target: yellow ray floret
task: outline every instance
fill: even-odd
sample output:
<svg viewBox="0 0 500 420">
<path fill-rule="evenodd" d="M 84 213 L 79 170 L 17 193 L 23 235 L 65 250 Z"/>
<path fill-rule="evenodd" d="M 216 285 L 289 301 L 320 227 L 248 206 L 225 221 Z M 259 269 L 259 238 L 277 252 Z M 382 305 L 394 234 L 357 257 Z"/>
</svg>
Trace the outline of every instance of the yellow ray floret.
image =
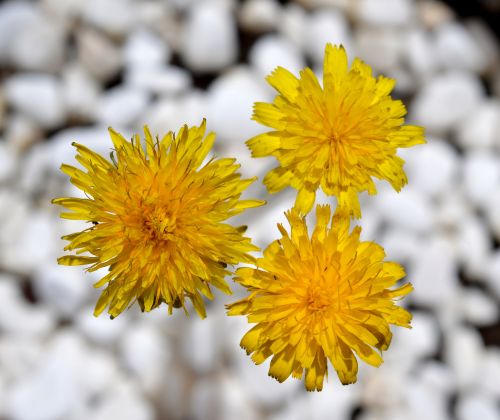
<svg viewBox="0 0 500 420">
<path fill-rule="evenodd" d="M 298 190 L 295 207 L 302 214 L 308 213 L 314 204 L 316 191 L 320 186 L 326 194 L 337 196 L 340 211 L 358 218 L 361 214 L 358 199 L 358 192 L 366 191 L 370 194 L 377 193 L 372 177 L 388 181 L 398 191 L 408 182 L 403 167 L 404 161 L 396 155 L 397 148 L 413 146 L 425 142 L 423 128 L 404 124 L 405 107 L 400 100 L 394 100 L 389 96 L 396 82 L 383 76 L 373 77 L 370 67 L 357 58 L 349 69 L 345 48 L 326 44 L 322 86 L 310 68 L 303 69 L 298 78 L 282 67 L 278 67 L 266 80 L 279 92 L 273 103 L 255 103 L 253 119 L 273 130 L 250 139 L 247 143 L 254 157 L 274 156 L 280 165 L 268 173 L 263 181 L 271 194 L 289 186 Z"/>
<path fill-rule="evenodd" d="M 248 208 L 263 205 L 261 200 L 240 200 L 240 195 L 254 179 L 241 179 L 235 159 L 212 159 L 202 165 L 214 142 L 215 136 L 212 132 L 205 137 L 206 124 L 204 120 L 200 127 L 182 127 L 177 135 L 170 132 L 161 139 L 153 137 L 145 126 L 145 145 L 137 134 L 129 141 L 113 130 L 109 129 L 114 148 L 110 161 L 79 144 L 74 144 L 77 150 L 76 160 L 83 166 L 83 170 L 63 164 L 61 170 L 70 177 L 72 183 L 84 192 L 87 198 L 59 198 L 52 201 L 70 210 L 61 214 L 62 218 L 83 220 L 93 224 L 88 229 L 63 237 L 70 242 L 64 249 L 76 253 L 59 258 L 58 263 L 66 265 L 90 265 L 88 272 L 108 266 L 109 273 L 96 283 L 96 287 L 107 285 L 96 304 L 95 315 L 99 315 L 107 306 L 110 316 L 115 317 L 137 299 L 143 311 L 149 311 L 165 301 L 171 314 L 173 308 L 184 307 L 186 298 L 190 299 L 200 317 L 206 316 L 202 296 L 212 299 L 211 285 L 229 294 L 231 290 L 223 278 L 230 273 L 226 265 L 255 261 L 247 252 L 259 250 L 241 233 L 245 230 L 222 222 Z"/>
<path fill-rule="evenodd" d="M 228 315 L 247 315 L 248 322 L 257 324 L 241 339 L 241 345 L 258 365 L 271 356 L 269 375 L 282 382 L 290 376 L 300 379 L 305 375 L 305 388 L 310 391 L 322 389 L 324 378 L 328 373 L 327 358 L 331 363 L 343 385 L 353 383 L 357 380 L 358 362 L 356 356 L 370 365 L 379 366 L 382 362 L 381 351 L 388 350 L 391 340 L 390 324 L 406 327 L 410 326 L 411 314 L 395 304 L 395 300 L 404 296 L 412 290 L 410 283 L 391 289 L 405 274 L 403 268 L 396 263 L 383 261 L 385 254 L 382 247 L 372 242 L 360 242 L 360 228 L 356 227 L 349 233 L 349 218 L 337 213 L 330 224 L 330 206 L 316 206 L 317 223 L 313 233 L 309 236 L 305 220 L 294 211 L 285 214 L 291 226 L 291 235 L 279 224 L 282 238 L 271 243 L 257 263 L 257 268 L 238 268 L 235 280 L 249 290 L 249 296 L 228 306 Z"/>
</svg>

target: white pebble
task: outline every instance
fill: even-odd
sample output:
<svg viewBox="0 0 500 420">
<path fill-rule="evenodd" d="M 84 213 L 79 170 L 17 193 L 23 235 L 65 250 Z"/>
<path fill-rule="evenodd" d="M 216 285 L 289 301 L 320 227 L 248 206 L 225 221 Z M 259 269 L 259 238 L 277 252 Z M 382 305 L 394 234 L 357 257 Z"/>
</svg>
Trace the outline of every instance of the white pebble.
<svg viewBox="0 0 500 420">
<path fill-rule="evenodd" d="M 132 67 L 156 67 L 164 65 L 169 61 L 171 52 L 168 45 L 158 36 L 150 31 L 139 29 L 130 34 L 123 48 L 124 61 L 127 66 Z"/>
<path fill-rule="evenodd" d="M 491 248 L 491 241 L 487 227 L 481 218 L 471 215 L 469 215 L 460 221 L 456 228 L 457 229 L 455 243 L 458 255 L 465 270 L 466 274 L 473 278 L 479 278 L 483 277 L 485 273 L 486 261 Z"/>
<path fill-rule="evenodd" d="M 62 88 L 58 79 L 53 76 L 42 74 L 28 73 L 18 74 L 7 79 L 5 86 L 6 102 L 44 127 L 49 128 L 53 128 L 61 125 L 65 120 L 65 113 Z"/>
<path fill-rule="evenodd" d="M 16 169 L 17 159 L 10 147 L 3 142 L 0 142 L 0 183 L 4 182 L 11 177 Z"/>
<path fill-rule="evenodd" d="M 480 290 L 473 288 L 468 288 L 462 290 L 461 306 L 463 310 L 465 320 L 475 325 L 480 326 L 490 325 L 494 323 L 498 320 L 499 312 L 496 302 L 489 296 Z"/>
<path fill-rule="evenodd" d="M 132 374 L 139 378 L 142 388 L 151 393 L 157 390 L 161 384 L 164 378 L 164 373 L 168 368 L 167 363 L 169 359 L 171 351 L 165 338 L 159 331 L 146 323 L 142 322 L 133 326 L 133 327 L 125 332 L 120 344 L 120 352 L 125 365 Z"/>
<path fill-rule="evenodd" d="M 385 252 L 387 256 L 387 260 L 394 261 L 411 261 L 418 255 L 422 245 L 421 240 L 414 234 L 404 229 L 392 227 L 388 227 L 383 234 L 380 240 L 380 244 L 384 247 Z M 367 240 L 373 240 L 373 236 L 366 236 Z M 364 220 L 364 210 L 363 212 L 363 216 L 362 220 Z"/>
<path fill-rule="evenodd" d="M 409 183 L 428 195 L 435 197 L 440 197 L 446 192 L 455 187 L 460 163 L 460 158 L 457 152 L 447 143 L 443 141 L 429 138 L 427 144 L 422 147 L 401 150 L 401 156 L 406 160 L 405 169 L 409 179 Z"/>
<path fill-rule="evenodd" d="M 429 133 L 434 133 L 439 134 L 455 128 L 457 124 L 472 113 L 479 105 L 484 95 L 484 89 L 476 76 L 463 72 L 452 71 L 436 76 L 423 86 L 415 98 L 410 108 L 412 116 L 417 124 L 425 126 Z"/>
<path fill-rule="evenodd" d="M 93 316 L 94 308 L 92 307 L 84 307 L 75 317 L 75 323 L 78 331 L 79 331 L 90 340 L 100 345 L 110 345 L 117 341 L 123 334 L 129 324 L 128 315 L 126 312 L 122 313 L 114 319 L 110 319 L 110 317 L 105 311 L 98 317 Z"/>
<path fill-rule="evenodd" d="M 423 305 L 440 306 L 444 304 L 449 300 L 455 298 L 457 291 L 456 267 L 452 251 L 446 242 L 437 237 L 432 237 L 427 243 L 423 243 L 419 252 L 413 259 L 412 263 L 409 268 L 408 276 L 415 288 L 411 295 L 411 299 L 418 303 Z"/>
<path fill-rule="evenodd" d="M 412 329 L 398 328 L 393 329 L 395 344 L 398 352 L 408 358 L 410 363 L 414 363 L 419 359 L 432 356 L 437 353 L 439 346 L 439 341 L 440 333 L 437 322 L 435 317 L 424 312 L 414 311 L 411 323 Z M 411 275 L 409 278 L 416 289 L 420 286 L 418 284 Z M 391 348 L 387 353 L 388 358 L 396 357 L 397 355 L 391 355 Z"/>
<path fill-rule="evenodd" d="M 497 250 L 489 257 L 486 264 L 487 264 L 485 269 L 486 273 L 485 279 L 487 282 L 490 289 L 495 295 L 500 300 L 500 251 Z"/>
<path fill-rule="evenodd" d="M 97 406 L 87 418 L 91 418 L 95 420 L 107 420 L 111 419 L 130 420 L 153 420 L 155 416 L 154 410 L 151 404 L 141 394 L 139 390 L 134 387 L 127 384 L 119 384 L 114 387 L 103 400 Z"/>
<path fill-rule="evenodd" d="M 136 20 L 135 7 L 135 3 L 129 0 L 87 0 L 82 11 L 83 20 L 91 26 L 93 26 L 112 36 L 122 36 L 128 33 L 133 26 Z"/>
<path fill-rule="evenodd" d="M 33 277 L 35 293 L 38 298 L 46 305 L 64 317 L 70 317 L 76 313 L 89 297 L 93 291 L 91 285 L 86 283 L 85 278 L 76 270 L 60 265 L 54 260 L 52 263 L 48 263 L 37 268 Z"/>
<path fill-rule="evenodd" d="M 436 28 L 435 32 L 436 36 L 436 42 L 437 50 L 440 60 L 446 68 L 453 69 L 460 69 L 479 73 L 483 71 L 488 64 L 488 60 L 480 46 L 461 23 L 453 22 L 446 22 Z"/>
<path fill-rule="evenodd" d="M 243 142 L 255 135 L 266 130 L 251 119 L 253 103 L 257 101 L 269 101 L 270 95 L 263 80 L 257 77 L 249 70 L 243 67 L 238 67 L 217 78 L 210 87 L 208 93 L 208 101 L 206 110 L 208 121 L 219 136 L 220 144 L 224 141 L 228 151 L 234 150 L 241 154 L 246 153 L 246 147 Z"/>
<path fill-rule="evenodd" d="M 429 197 L 411 185 L 405 186 L 399 194 L 387 185 L 382 185 L 377 195 L 373 197 L 373 202 L 385 221 L 398 227 L 416 232 L 426 232 L 431 230 L 435 223 L 435 217 Z"/>
<path fill-rule="evenodd" d="M 454 375 L 454 381 L 459 389 L 469 389 L 475 386 L 482 379 L 476 376 L 484 353 L 482 340 L 478 332 L 471 328 L 460 326 L 446 329 L 444 348 L 444 362 L 449 365 Z"/>
<path fill-rule="evenodd" d="M 10 389 L 7 396 L 6 410 L 8 418 L 15 420 L 44 420 L 64 418 L 69 418 L 72 410 L 81 398 L 80 389 L 77 378 L 82 358 L 82 343 L 80 338 L 76 336 L 63 334 L 56 337 L 52 342 L 44 359 L 33 371 L 30 375 L 25 376 L 15 383 Z"/>
<path fill-rule="evenodd" d="M 64 58 L 66 42 L 66 34 L 63 26 L 56 21 L 50 19 L 42 14 L 39 14 L 36 19 L 29 24 L 29 30 L 20 31 L 12 40 L 10 48 L 10 59 L 13 65 L 21 69 L 33 71 L 45 71 L 50 72 L 57 71 L 63 62 Z"/>
<path fill-rule="evenodd" d="M 236 26 L 232 18 L 230 10 L 225 5 L 220 2 L 214 2 L 208 1 L 196 5 L 189 9 L 187 19 L 184 25 L 183 39 L 181 53 L 183 59 L 188 67 L 194 71 L 199 72 L 209 72 L 218 71 L 232 64 L 237 59 L 238 49 Z"/>
<path fill-rule="evenodd" d="M 495 398 L 500 398 L 500 386 L 498 379 L 500 376 L 500 349 L 499 349 L 492 346 L 485 349 L 477 375 L 481 379 L 478 384 L 478 388 L 483 395 Z"/>
<path fill-rule="evenodd" d="M 496 99 L 491 99 L 481 103 L 476 109 L 459 124 L 457 138 L 457 142 L 466 149 L 488 149 L 493 147 L 500 148 L 500 102 Z"/>
<path fill-rule="evenodd" d="M 233 377 L 230 372 L 230 374 L 222 376 L 220 388 L 221 395 L 224 396 L 221 400 L 220 415 L 220 420 L 232 420 L 236 418 L 240 420 L 257 420 L 260 418 L 258 408 L 253 404 L 251 402 L 241 383 L 238 379 Z"/>
<path fill-rule="evenodd" d="M 433 360 L 431 360 L 419 365 L 417 374 L 419 379 L 430 387 L 441 393 L 444 393 L 448 395 L 454 391 L 454 385 L 453 376 L 447 365 Z"/>
<path fill-rule="evenodd" d="M 190 324 L 184 334 L 184 339 L 182 343 L 182 353 L 185 360 L 192 369 L 199 374 L 205 374 L 217 369 L 218 365 L 219 349 L 221 344 L 217 338 L 218 329 L 213 320 L 210 316 L 202 320 L 198 317 L 190 320 Z"/>
<path fill-rule="evenodd" d="M 487 151 L 478 150 L 466 154 L 463 167 L 464 173 L 464 187 L 469 199 L 477 206 L 481 208 L 485 208 L 493 194 L 499 189 L 500 181 L 500 160 L 498 156 Z"/>
<path fill-rule="evenodd" d="M 150 99 L 148 93 L 143 90 L 124 86 L 118 86 L 105 92 L 99 100 L 97 113 L 99 122 L 106 126 L 112 126 L 116 129 L 123 127 L 133 126 L 140 116 L 146 109 Z"/>
<path fill-rule="evenodd" d="M 414 4 L 411 0 L 361 0 L 358 6 L 359 16 L 358 16 L 362 23 L 380 26 L 401 26 L 408 25 L 413 19 L 415 13 Z"/>
<path fill-rule="evenodd" d="M 95 116 L 100 89 L 99 85 L 93 77 L 81 66 L 75 63 L 70 65 L 64 69 L 62 79 L 63 79 L 64 99 L 66 109 L 69 114 L 78 118 L 83 118 L 89 120 L 93 120 Z"/>
<path fill-rule="evenodd" d="M 268 35 L 259 38 L 252 47 L 249 53 L 249 58 L 250 62 L 256 69 L 260 77 L 264 78 L 270 74 L 275 69 L 280 66 L 297 75 L 305 67 L 305 63 L 299 50 L 291 42 L 280 36 L 276 35 Z"/>
<path fill-rule="evenodd" d="M 477 393 L 471 393 L 462 396 L 459 400 L 456 407 L 457 420 L 500 420 L 500 410 L 498 406 L 498 402 L 494 399 Z"/>
<path fill-rule="evenodd" d="M 253 32 L 264 32 L 272 30 L 275 28 L 280 20 L 280 12 L 281 12 L 279 4 L 274 0 L 246 0 L 240 9 L 239 14 L 239 20 L 241 25 L 245 30 Z"/>
<path fill-rule="evenodd" d="M 108 38 L 96 30 L 87 28 L 83 28 L 76 32 L 77 50 L 77 56 L 79 61 L 89 73 L 99 81 L 105 82 L 111 79 L 117 75 L 122 65 L 122 50 Z"/>
<path fill-rule="evenodd" d="M 343 44 L 350 57 L 353 58 L 350 30 L 348 23 L 345 17 L 341 12 L 334 9 L 320 9 L 309 15 L 305 26 L 304 41 L 304 50 L 316 65 L 322 66 L 324 57 L 324 52 L 326 43 L 339 44 Z"/>
<path fill-rule="evenodd" d="M 15 112 L 10 115 L 4 127 L 4 132 L 5 140 L 11 149 L 18 153 L 21 152 L 25 152 L 33 143 L 42 138 L 42 131 L 39 125 L 30 118 L 19 112 Z"/>
<path fill-rule="evenodd" d="M 399 33 L 393 30 L 366 27 L 358 30 L 355 37 L 357 48 L 357 54 L 364 61 L 375 68 L 376 71 L 387 73 L 398 66 L 401 60 L 402 53 L 407 47 L 404 43 L 403 39 Z M 349 57 L 352 54 L 348 51 Z"/>
<path fill-rule="evenodd" d="M 431 34 L 421 28 L 410 29 L 405 38 L 405 47 L 402 52 L 414 74 L 422 78 L 428 78 L 435 72 L 438 66 L 438 62 L 439 58 L 436 49 L 435 42 Z"/>
<path fill-rule="evenodd" d="M 278 25 L 279 32 L 282 34 L 296 46 L 302 49 L 305 44 L 304 34 L 307 32 L 308 16 L 303 8 L 296 4 L 291 4 L 287 4 L 283 9 Z"/>
<path fill-rule="evenodd" d="M 395 416 L 394 419 L 408 418 L 414 420 L 422 419 L 431 420 L 440 420 L 447 419 L 448 403 L 448 397 L 436 389 L 434 389 L 424 382 L 410 378 L 405 385 L 405 398 L 404 415 Z"/>
<path fill-rule="evenodd" d="M 152 93 L 163 95 L 178 95 L 188 90 L 192 82 L 190 74 L 185 69 L 175 66 L 160 66 L 156 67 L 134 67 L 125 72 L 125 82 L 132 87 L 142 90 L 146 90 Z"/>
<path fill-rule="evenodd" d="M 200 125 L 207 112 L 205 93 L 197 90 L 190 90 L 186 95 L 179 97 L 163 97 L 149 107 L 140 120 L 149 125 L 151 132 L 161 136 L 170 131 L 177 131 L 182 125 L 186 124 L 189 126 Z M 210 127 L 211 120 L 206 121 Z M 218 144 L 220 140 L 215 143 Z"/>
</svg>

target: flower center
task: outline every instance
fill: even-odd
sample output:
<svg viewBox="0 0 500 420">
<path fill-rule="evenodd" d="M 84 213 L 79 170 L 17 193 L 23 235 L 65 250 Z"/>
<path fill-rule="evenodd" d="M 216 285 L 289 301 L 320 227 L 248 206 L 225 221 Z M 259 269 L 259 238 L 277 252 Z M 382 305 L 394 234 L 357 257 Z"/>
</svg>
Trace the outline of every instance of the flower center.
<svg viewBox="0 0 500 420">
<path fill-rule="evenodd" d="M 155 209 L 154 211 L 144 215 L 143 224 L 143 231 L 151 240 L 164 241 L 171 239 L 175 230 L 176 218 L 172 215 L 167 212 L 162 212 L 162 209 Z"/>
<path fill-rule="evenodd" d="M 329 288 L 321 287 L 321 285 L 315 284 L 311 284 L 308 289 L 307 296 L 306 295 L 308 309 L 314 312 L 318 311 L 322 311 L 329 308 L 332 303 L 332 297 L 331 292 Z"/>
</svg>

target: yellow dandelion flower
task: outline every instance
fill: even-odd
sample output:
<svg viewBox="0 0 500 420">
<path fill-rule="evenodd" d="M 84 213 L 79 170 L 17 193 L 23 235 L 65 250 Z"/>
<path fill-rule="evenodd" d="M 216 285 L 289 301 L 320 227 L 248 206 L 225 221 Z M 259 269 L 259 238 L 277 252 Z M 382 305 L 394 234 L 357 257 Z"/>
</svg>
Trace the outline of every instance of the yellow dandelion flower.
<svg viewBox="0 0 500 420">
<path fill-rule="evenodd" d="M 346 52 L 342 46 L 338 47 L 327 44 L 325 49 L 323 87 L 310 68 L 303 69 L 299 78 L 280 66 L 266 79 L 279 92 L 273 103 L 255 103 L 253 119 L 274 130 L 253 137 L 247 143 L 254 157 L 274 156 L 279 162 L 279 166 L 269 172 L 263 181 L 271 194 L 289 186 L 298 190 L 295 208 L 304 215 L 310 211 L 315 201 L 315 193 L 320 186 L 325 194 L 337 197 L 339 210 L 359 218 L 361 214 L 357 193 L 364 191 L 375 195 L 376 189 L 372 177 L 388 180 L 398 192 L 408 182 L 403 167 L 404 161 L 396 155 L 397 148 L 413 146 L 425 142 L 422 127 L 403 125 L 406 109 L 402 102 L 391 98 L 390 94 L 396 81 L 383 76 L 373 77 L 369 66 L 356 57 L 349 70 Z"/>
<path fill-rule="evenodd" d="M 305 221 L 295 212 L 288 212 L 286 216 L 291 226 L 291 236 L 282 225 L 277 225 L 283 237 L 271 243 L 257 263 L 258 268 L 238 268 L 236 280 L 252 293 L 247 297 L 228 306 L 228 315 L 247 315 L 248 322 L 257 324 L 243 336 L 240 344 L 258 365 L 271 356 L 269 375 L 283 383 L 290 375 L 300 380 L 305 370 L 305 386 L 308 391 L 322 390 L 324 377 L 328 374 L 327 359 L 331 362 L 342 384 L 354 383 L 357 378 L 358 363 L 354 353 L 362 360 L 371 365 L 378 366 L 382 363 L 381 351 L 388 349 L 392 336 L 389 324 L 408 327 L 412 315 L 393 301 L 407 294 L 413 289 L 410 284 L 390 290 L 405 274 L 403 268 L 396 263 L 383 261 L 385 254 L 382 247 L 372 242 L 360 242 L 360 228 L 356 227 L 349 234 L 349 219 L 343 216 L 335 215 L 329 227 L 330 206 L 316 206 L 317 224 L 310 239 Z"/>
<path fill-rule="evenodd" d="M 80 144 L 73 143 L 77 150 L 76 160 L 84 167 L 85 171 L 63 164 L 61 170 L 71 178 L 71 182 L 85 193 L 88 198 L 59 198 L 52 201 L 72 211 L 60 214 L 63 218 L 87 221 L 93 223 L 88 229 L 62 237 L 70 242 L 64 249 L 77 253 L 59 258 L 58 263 L 66 265 L 90 265 L 88 272 L 109 266 L 109 272 L 94 287 L 107 285 L 94 308 L 96 317 L 109 305 L 108 313 L 114 318 L 137 299 L 143 311 L 149 311 L 165 301 L 171 314 L 174 307 L 184 307 L 186 297 L 190 299 L 201 318 L 206 317 L 202 295 L 212 300 L 211 285 L 229 294 L 230 289 L 223 276 L 229 274 L 226 265 L 255 261 L 247 252 L 258 250 L 243 234 L 245 228 L 235 228 L 224 221 L 248 208 L 263 205 L 261 200 L 239 200 L 240 194 L 256 179 L 241 179 L 234 158 L 212 159 L 202 165 L 216 138 L 212 132 L 205 137 L 205 119 L 199 127 L 182 127 L 176 136 L 171 131 L 161 139 L 154 139 L 145 126 L 145 146 L 141 145 L 140 137 L 136 135 L 129 142 L 110 127 L 109 132 L 115 148 L 110 161 Z"/>
</svg>

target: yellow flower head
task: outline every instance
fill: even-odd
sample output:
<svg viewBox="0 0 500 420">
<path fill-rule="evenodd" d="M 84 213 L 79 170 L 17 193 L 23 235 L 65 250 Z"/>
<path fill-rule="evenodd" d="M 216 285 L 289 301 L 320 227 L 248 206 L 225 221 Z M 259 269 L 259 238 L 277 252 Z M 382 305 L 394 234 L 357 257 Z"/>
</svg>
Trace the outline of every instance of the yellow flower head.
<svg viewBox="0 0 500 420">
<path fill-rule="evenodd" d="M 61 213 L 61 217 L 87 221 L 93 224 L 87 229 L 62 238 L 70 241 L 65 250 L 91 254 L 91 256 L 72 255 L 61 257 L 57 262 L 67 265 L 91 265 L 88 272 L 109 266 L 109 273 L 96 283 L 95 287 L 107 286 L 96 304 L 95 315 L 99 315 L 109 305 L 109 315 L 115 317 L 137 299 L 142 309 L 148 312 L 165 301 L 171 314 L 173 307 L 184 307 L 186 297 L 190 299 L 199 315 L 205 317 L 205 309 L 201 294 L 209 298 L 213 297 L 210 286 L 214 286 L 226 293 L 232 293 L 223 277 L 229 273 L 225 265 L 255 261 L 247 252 L 257 250 L 250 240 L 242 235 L 244 229 L 231 226 L 224 221 L 248 208 L 263 205 L 260 200 L 239 200 L 240 195 L 254 179 L 241 179 L 235 159 L 211 159 L 201 167 L 214 142 L 215 136 L 212 132 L 204 139 L 206 125 L 204 120 L 200 127 L 182 127 L 176 136 L 171 131 L 161 139 L 154 139 L 145 126 L 145 148 L 137 134 L 129 141 L 113 130 L 109 129 L 116 155 L 111 154 L 111 162 L 80 144 L 74 144 L 77 150 L 76 160 L 84 167 L 85 171 L 63 164 L 61 170 L 71 178 L 71 182 L 85 193 L 87 198 L 59 198 L 52 201 L 68 208 L 72 212 Z"/>
<path fill-rule="evenodd" d="M 293 211 L 286 214 L 291 227 L 291 236 L 282 226 L 278 225 L 282 238 L 273 242 L 264 252 L 264 256 L 256 262 L 259 269 L 247 268 L 238 268 L 235 280 L 247 288 L 251 293 L 248 297 L 228 306 L 228 315 L 247 315 L 249 323 L 258 323 L 241 339 L 241 345 L 258 365 L 271 356 L 269 375 L 282 382 L 290 376 L 301 379 L 305 369 L 305 384 L 307 391 L 321 390 L 329 359 L 343 384 L 355 383 L 357 376 L 358 364 L 353 350 L 360 359 L 373 366 L 379 366 L 383 361 L 379 351 L 388 349 L 392 337 L 389 324 L 409 327 L 411 314 L 395 304 L 394 300 L 409 293 L 413 289 L 410 284 L 390 290 L 405 274 L 403 268 L 396 263 L 383 261 L 385 254 L 382 247 L 372 242 L 359 242 L 361 228 L 357 227 L 349 234 L 349 219 L 343 216 L 335 215 L 329 227 L 330 206 L 316 206 L 317 224 L 310 239 L 304 219 Z"/>
<path fill-rule="evenodd" d="M 301 71 L 299 79 L 282 67 L 278 67 L 266 80 L 279 92 L 273 103 L 255 103 L 253 119 L 274 130 L 251 138 L 247 143 L 254 157 L 275 156 L 280 165 L 268 173 L 263 182 L 272 194 L 290 185 L 298 191 L 295 207 L 302 214 L 308 213 L 314 204 L 316 191 L 320 186 L 326 194 L 337 196 L 340 211 L 359 218 L 361 214 L 357 193 L 364 191 L 375 195 L 376 188 L 371 177 L 387 180 L 398 191 L 408 182 L 403 167 L 404 161 L 396 155 L 397 147 L 408 147 L 425 142 L 422 127 L 403 125 L 406 110 L 402 102 L 389 97 L 396 81 L 382 76 L 374 78 L 369 66 L 356 58 L 349 70 L 346 52 L 342 46 L 338 47 L 327 44 L 325 52 L 322 87 L 310 67 Z"/>
</svg>

